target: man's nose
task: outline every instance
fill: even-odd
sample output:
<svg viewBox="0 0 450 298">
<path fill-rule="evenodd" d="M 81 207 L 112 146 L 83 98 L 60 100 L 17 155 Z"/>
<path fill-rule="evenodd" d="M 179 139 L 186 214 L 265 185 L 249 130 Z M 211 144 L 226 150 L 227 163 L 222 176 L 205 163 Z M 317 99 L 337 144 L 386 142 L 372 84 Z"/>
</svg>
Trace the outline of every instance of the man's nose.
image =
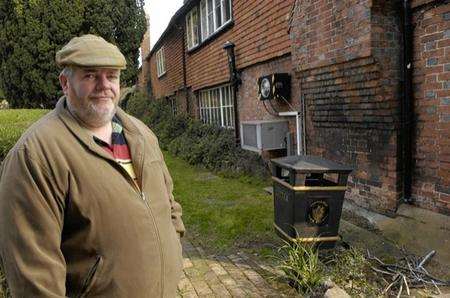
<svg viewBox="0 0 450 298">
<path fill-rule="evenodd" d="M 96 86 L 98 90 L 100 90 L 109 89 L 110 87 L 111 82 L 108 79 L 107 75 L 100 74 L 97 78 L 97 84 Z"/>
</svg>

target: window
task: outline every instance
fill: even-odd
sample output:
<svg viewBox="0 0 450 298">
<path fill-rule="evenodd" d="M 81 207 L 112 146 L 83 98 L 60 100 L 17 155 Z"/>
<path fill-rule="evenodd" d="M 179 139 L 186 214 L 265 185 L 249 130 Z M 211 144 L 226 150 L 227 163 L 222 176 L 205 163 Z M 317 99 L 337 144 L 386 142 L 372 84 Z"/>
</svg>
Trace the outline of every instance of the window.
<svg viewBox="0 0 450 298">
<path fill-rule="evenodd" d="M 162 47 L 157 51 L 156 56 L 156 60 L 157 74 L 158 78 L 162 76 L 166 72 L 165 65 L 164 51 L 164 47 Z"/>
<path fill-rule="evenodd" d="M 198 26 L 199 22 L 198 21 L 198 11 L 196 7 L 190 11 L 186 16 L 186 27 L 187 41 L 188 49 L 190 49 L 198 45 L 199 41 Z"/>
<path fill-rule="evenodd" d="M 177 101 L 175 97 L 173 96 L 169 98 L 170 102 L 171 109 L 172 113 L 174 116 L 176 115 L 178 111 L 177 106 Z"/>
<path fill-rule="evenodd" d="M 234 128 L 234 117 L 233 98 L 233 94 L 231 85 L 226 85 L 221 87 L 200 91 L 199 96 L 200 119 L 201 119 L 203 123 L 214 124 L 223 127 L 230 128 Z"/>
<path fill-rule="evenodd" d="M 231 21 L 231 0 L 202 0 L 200 3 L 201 22 L 202 40 L 203 40 L 217 31 L 226 24 Z"/>
<path fill-rule="evenodd" d="M 186 29 L 188 49 L 193 48 L 213 34 L 219 30 L 225 25 L 231 21 L 231 0 L 201 0 L 199 7 L 196 7 L 189 12 L 186 16 Z"/>
</svg>

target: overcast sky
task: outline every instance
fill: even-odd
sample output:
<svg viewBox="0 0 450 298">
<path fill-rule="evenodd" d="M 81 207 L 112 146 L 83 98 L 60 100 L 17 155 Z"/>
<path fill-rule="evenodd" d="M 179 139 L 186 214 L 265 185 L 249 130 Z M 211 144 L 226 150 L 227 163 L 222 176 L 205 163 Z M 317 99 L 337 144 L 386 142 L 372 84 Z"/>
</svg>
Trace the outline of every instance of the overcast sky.
<svg viewBox="0 0 450 298">
<path fill-rule="evenodd" d="M 145 8 L 146 12 L 150 15 L 150 43 L 152 48 L 166 28 L 171 18 L 175 13 L 183 4 L 183 0 L 145 0 Z"/>
</svg>

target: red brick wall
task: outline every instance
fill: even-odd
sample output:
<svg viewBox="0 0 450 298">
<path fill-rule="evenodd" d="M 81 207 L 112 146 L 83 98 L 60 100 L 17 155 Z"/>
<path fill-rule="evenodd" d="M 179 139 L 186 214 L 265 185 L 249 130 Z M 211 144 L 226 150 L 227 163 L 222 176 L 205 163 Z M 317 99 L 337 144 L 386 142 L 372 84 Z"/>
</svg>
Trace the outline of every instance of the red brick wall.
<svg viewBox="0 0 450 298">
<path fill-rule="evenodd" d="M 164 49 L 166 72 L 164 75 L 158 78 L 156 68 L 156 52 L 160 49 L 152 49 L 152 54 L 150 58 L 150 74 L 153 94 L 156 99 L 173 94 L 184 87 L 183 82 L 183 30 L 181 25 L 179 25 L 167 35 L 161 45 Z"/>
<path fill-rule="evenodd" d="M 366 57 L 370 55 L 370 10 L 371 0 L 328 1 L 320 0 L 321 1 L 299 0 L 297 3 L 291 30 L 293 65 L 297 71 L 348 61 L 355 58 L 362 57 Z"/>
<path fill-rule="evenodd" d="M 415 27 L 414 35 L 414 116 L 416 120 L 414 137 L 416 141 L 413 151 L 414 166 L 413 187 L 413 201 L 419 206 L 445 213 L 450 215 L 450 83 L 450 4 L 445 5 L 441 4 L 437 7 L 427 6 L 414 10 L 413 19 Z M 413 6 L 427 2 L 431 1 L 414 1 Z"/>
<path fill-rule="evenodd" d="M 223 46 L 226 41 L 231 41 L 236 45 L 235 49 L 236 57 L 236 65 L 238 69 L 242 69 L 251 65 L 290 53 L 290 42 L 288 32 L 288 20 L 294 0 L 259 0 L 255 1 L 239 0 L 233 1 L 233 12 L 234 24 L 232 28 L 224 32 L 210 42 L 198 49 L 187 54 L 187 84 L 194 91 L 199 89 L 228 81 L 229 75 L 226 52 L 223 50 Z"/>
<path fill-rule="evenodd" d="M 350 199 L 365 207 L 385 213 L 394 213 L 400 196 L 399 189 L 399 172 L 397 159 L 398 109 L 398 94 L 400 37 L 398 27 L 399 20 L 395 10 L 384 2 L 378 4 L 368 0 L 331 1 L 323 0 L 318 1 L 298 0 L 291 30 L 293 68 L 297 71 L 302 96 L 306 104 L 307 149 L 309 154 L 320 155 L 333 160 L 354 166 L 355 170 L 349 180 L 350 190 L 347 194 Z"/>
<path fill-rule="evenodd" d="M 292 24 L 291 32 L 293 65 L 300 81 L 300 91 L 307 104 L 307 133 L 308 153 L 317 154 L 339 161 L 354 165 L 356 169 L 350 177 L 348 197 L 361 205 L 386 213 L 394 212 L 402 196 L 401 187 L 402 170 L 400 164 L 399 129 L 400 103 L 402 99 L 400 59 L 402 55 L 400 6 L 384 0 L 315 1 L 299 0 Z M 450 212 L 450 6 L 427 0 L 412 1 L 414 25 L 414 88 L 413 159 L 412 200 L 417 205 L 446 214 Z"/>
</svg>

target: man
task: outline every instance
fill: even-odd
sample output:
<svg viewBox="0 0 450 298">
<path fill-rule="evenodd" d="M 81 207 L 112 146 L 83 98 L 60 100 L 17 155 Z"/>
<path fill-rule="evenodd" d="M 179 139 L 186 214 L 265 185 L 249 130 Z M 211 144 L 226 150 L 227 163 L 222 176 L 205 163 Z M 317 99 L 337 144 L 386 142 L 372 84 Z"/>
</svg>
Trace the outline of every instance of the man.
<svg viewBox="0 0 450 298">
<path fill-rule="evenodd" d="M 120 70 L 125 68 L 125 59 L 117 47 L 94 35 L 85 35 L 73 39 L 56 54 L 56 63 L 64 68 L 60 75 L 60 81 L 64 95 L 53 110 L 26 131 L 5 159 L 0 172 L 0 255 L 10 289 L 14 297 L 174 297 L 182 268 L 180 237 L 184 232 L 180 205 L 174 201 L 172 194 L 172 182 L 154 134 L 142 123 L 117 107 L 120 88 Z"/>
</svg>

